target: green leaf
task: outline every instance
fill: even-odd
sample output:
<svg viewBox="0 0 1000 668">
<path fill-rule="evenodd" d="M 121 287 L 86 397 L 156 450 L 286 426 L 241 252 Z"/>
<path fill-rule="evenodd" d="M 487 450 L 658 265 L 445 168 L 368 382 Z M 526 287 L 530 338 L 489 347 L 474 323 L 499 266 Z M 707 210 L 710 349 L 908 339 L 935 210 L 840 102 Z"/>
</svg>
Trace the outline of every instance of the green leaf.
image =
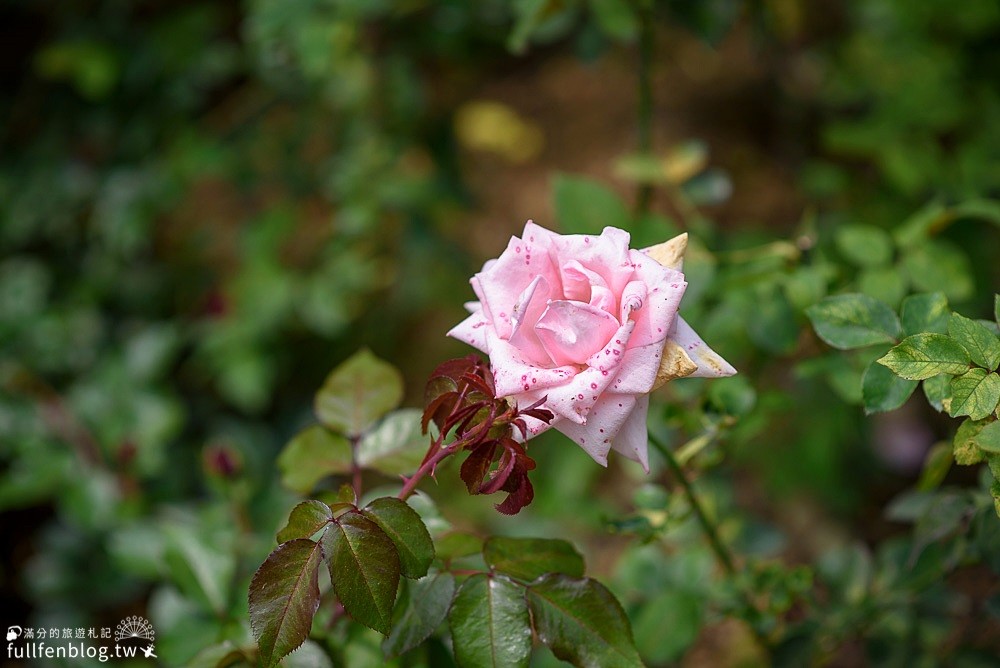
<svg viewBox="0 0 1000 668">
<path fill-rule="evenodd" d="M 650 600 L 643 605 L 634 616 L 634 633 L 637 647 L 644 658 L 658 665 L 665 664 L 679 659 L 687 648 L 695 641 L 702 626 L 705 597 L 701 592 L 692 592 L 674 588 L 666 588 L 652 596 Z"/>
<path fill-rule="evenodd" d="M 995 411 L 1000 400 L 1000 377 L 995 373 L 989 373 L 983 369 L 973 368 L 952 380 L 952 400 L 949 414 L 953 417 L 967 415 L 974 420 L 983 419 Z"/>
<path fill-rule="evenodd" d="M 542 642 L 552 650 L 556 657 L 580 667 L 610 668 L 642 667 L 642 663 L 634 644 L 631 628 L 620 604 L 604 586 L 590 578 L 579 579 L 560 574 L 553 574 L 528 587 L 527 598 L 535 630 Z"/>
<path fill-rule="evenodd" d="M 488 566 L 495 570 L 515 578 L 529 581 L 534 580 L 547 573 L 556 572 L 576 577 L 582 577 L 584 573 L 584 559 L 569 542 L 557 539 L 515 538 L 492 536 L 486 542 L 483 548 L 483 556 Z"/>
<path fill-rule="evenodd" d="M 944 410 L 944 401 L 951 399 L 951 382 L 952 376 L 947 374 L 941 374 L 923 380 L 923 389 L 926 399 L 934 409 L 940 412 Z"/>
<path fill-rule="evenodd" d="M 713 406 L 723 413 L 735 416 L 743 416 L 749 414 L 757 403 L 757 393 L 750 381 L 744 376 L 737 375 L 716 380 L 708 386 L 707 397 Z"/>
<path fill-rule="evenodd" d="M 997 324 L 1000 325 L 1000 294 L 995 294 L 994 299 L 994 319 Z"/>
<path fill-rule="evenodd" d="M 784 292 L 775 285 L 768 289 L 757 290 L 755 317 L 747 322 L 746 328 L 751 341 L 761 349 L 774 354 L 787 354 L 793 351 L 797 344 L 800 330 L 795 314 Z"/>
<path fill-rule="evenodd" d="M 868 225 L 855 224 L 839 226 L 835 233 L 835 242 L 838 249 L 844 257 L 858 266 L 869 267 L 887 264 L 891 260 L 893 251 L 893 243 L 888 233 L 880 228 Z"/>
<path fill-rule="evenodd" d="M 901 276 L 897 269 L 891 266 L 866 267 L 860 271 L 857 281 L 857 290 L 891 306 L 898 305 L 908 291 L 908 284 L 905 278 Z"/>
<path fill-rule="evenodd" d="M 901 317 L 904 333 L 910 335 L 929 332 L 942 334 L 947 331 L 950 312 L 947 300 L 943 293 L 939 292 L 912 295 L 903 300 L 901 310 Z"/>
<path fill-rule="evenodd" d="M 972 361 L 978 365 L 989 371 L 995 371 L 1000 363 L 1000 339 L 982 324 L 954 312 L 948 323 L 948 330 L 950 335 L 967 350 Z"/>
<path fill-rule="evenodd" d="M 255 661 L 251 661 L 249 657 L 233 643 L 227 640 L 204 648 L 200 651 L 185 664 L 186 668 L 233 668 L 240 666 L 251 668 L 259 664 Z"/>
<path fill-rule="evenodd" d="M 628 228 L 631 217 L 625 205 L 617 195 L 599 182 L 594 180 L 562 174 L 558 174 L 554 181 L 555 210 L 562 229 L 582 234 L 600 234 L 606 226 Z"/>
<path fill-rule="evenodd" d="M 387 475 L 394 476 L 413 473 L 421 464 L 429 443 L 428 436 L 421 433 L 421 410 L 408 408 L 395 411 L 386 416 L 376 427 L 364 435 L 359 443 L 357 453 L 359 466 L 376 470 Z M 436 435 L 436 428 L 431 424 L 431 439 Z"/>
<path fill-rule="evenodd" d="M 917 290 L 927 292 L 940 290 L 952 301 L 959 302 L 969 298 L 973 294 L 975 286 L 969 261 L 965 254 L 953 244 L 939 239 L 925 242 L 912 248 L 902 260 L 902 269 Z"/>
<path fill-rule="evenodd" d="M 960 529 L 964 519 L 970 515 L 971 505 L 969 496 L 960 492 L 952 493 L 945 492 L 937 494 L 937 498 L 918 519 L 914 527 L 913 534 L 914 539 L 913 554 L 918 556 L 925 547 Z"/>
<path fill-rule="evenodd" d="M 528 665 L 531 650 L 532 636 L 529 616 L 523 588 L 515 583 L 501 576 L 478 574 L 472 576 L 465 581 L 454 600 L 448 618 L 452 636 L 456 661 L 464 668 L 512 668 Z"/>
<path fill-rule="evenodd" d="M 329 569 L 336 593 L 347 612 L 357 621 L 385 635 L 390 631 L 391 614 L 400 576 L 399 556 L 392 540 L 372 521 L 357 511 L 349 511 L 338 518 L 324 536 L 324 548 L 329 556 Z"/>
<path fill-rule="evenodd" d="M 451 606 L 456 587 L 454 575 L 446 572 L 432 574 L 404 585 L 402 594 L 395 608 L 391 633 L 381 645 L 386 658 L 390 658 L 404 653 L 424 642 L 444 620 Z"/>
<path fill-rule="evenodd" d="M 952 208 L 953 213 L 956 219 L 963 218 L 977 219 L 1000 226 L 1000 202 L 994 200 L 982 199 L 973 199 L 958 204 Z"/>
<path fill-rule="evenodd" d="M 524 52 L 532 34 L 544 20 L 546 16 L 549 0 L 520 0 L 513 3 L 513 8 L 517 18 L 507 42 L 508 49 L 515 54 L 520 54 Z"/>
<path fill-rule="evenodd" d="M 914 391 L 918 383 L 914 380 L 909 380 L 899 377 L 888 368 L 874 361 L 867 367 L 862 380 L 862 394 L 865 413 L 870 414 L 895 410 L 904 404 Z"/>
<path fill-rule="evenodd" d="M 403 379 L 398 370 L 390 364 L 376 357 L 366 349 L 360 351 L 344 362 L 330 373 L 315 398 L 314 409 L 319 420 L 328 427 L 349 436 L 359 436 L 378 419 L 398 405 L 403 396 Z"/>
<path fill-rule="evenodd" d="M 895 237 L 900 246 L 911 246 L 923 242 L 934 232 L 947 226 L 953 219 L 951 212 L 938 202 L 932 202 L 914 214 L 895 230 Z"/>
<path fill-rule="evenodd" d="M 313 500 L 307 500 L 295 506 L 291 512 L 286 526 L 277 533 L 277 540 L 279 544 L 298 538 L 310 538 L 317 532 L 328 524 L 333 518 L 332 509 L 324 502 Z"/>
<path fill-rule="evenodd" d="M 927 453 L 921 474 L 916 486 L 916 490 L 925 492 L 936 489 L 944 479 L 951 467 L 953 460 L 953 447 L 951 443 L 944 442 L 936 444 Z"/>
<path fill-rule="evenodd" d="M 427 530 L 419 515 L 405 502 L 395 497 L 382 497 L 372 501 L 361 512 L 381 528 L 392 541 L 398 551 L 401 573 L 408 578 L 420 578 L 425 575 L 434 557 L 434 546 Z"/>
<path fill-rule="evenodd" d="M 846 294 L 829 297 L 808 308 L 806 312 L 820 338 L 833 347 L 840 349 L 851 349 L 880 343 L 895 342 L 901 331 L 900 323 L 894 312 L 884 303 L 862 294 Z"/>
<path fill-rule="evenodd" d="M 890 350 L 878 362 L 893 370 L 898 375 L 909 380 L 920 380 L 941 374 L 962 374 L 968 369 L 969 360 L 968 355 L 964 348 L 948 336 L 931 333 L 911 335 Z"/>
<path fill-rule="evenodd" d="M 323 558 L 323 549 L 319 544 L 307 539 L 295 539 L 281 545 L 271 553 L 253 576 L 249 591 L 249 614 L 253 635 L 258 644 L 260 661 L 265 668 L 276 665 L 282 658 L 300 646 L 309 634 L 313 618 L 320 602 L 318 579 L 319 566 Z"/>
<path fill-rule="evenodd" d="M 994 454 L 1000 454 L 1000 421 L 993 421 L 984 426 L 973 438 L 976 445 L 983 451 Z"/>
<path fill-rule="evenodd" d="M 166 540 L 164 557 L 172 579 L 186 596 L 200 601 L 209 609 L 218 614 L 225 612 L 229 599 L 230 579 L 235 568 L 234 557 L 230 552 L 226 551 L 208 536 L 194 531 L 190 525 L 178 524 L 168 526 L 163 530 Z"/>
<path fill-rule="evenodd" d="M 446 562 L 455 559 L 472 555 L 481 552 L 483 545 L 483 539 L 473 534 L 460 531 L 451 531 L 438 538 L 436 544 L 436 554 L 438 558 Z"/>
<path fill-rule="evenodd" d="M 662 159 L 655 155 L 639 153 L 622 156 L 615 161 L 614 168 L 614 176 L 622 180 L 640 184 L 661 184 L 668 181 L 667 176 Z"/>
<path fill-rule="evenodd" d="M 978 437 L 985 425 L 982 421 L 976 421 L 969 419 L 962 422 L 955 434 L 953 441 L 953 454 L 955 462 L 961 465 L 974 465 L 983 461 L 985 455 L 977 443 Z"/>
<path fill-rule="evenodd" d="M 638 19 L 631 3 L 626 0 L 590 0 L 589 4 L 597 24 L 608 37 L 624 42 L 631 42 L 635 37 L 638 30 Z"/>
<path fill-rule="evenodd" d="M 319 481 L 328 475 L 348 472 L 351 468 L 351 445 L 344 437 L 332 433 L 321 425 L 313 425 L 300 432 L 287 444 L 277 460 L 282 479 L 282 484 L 294 491 L 304 494 L 311 492 Z"/>
</svg>

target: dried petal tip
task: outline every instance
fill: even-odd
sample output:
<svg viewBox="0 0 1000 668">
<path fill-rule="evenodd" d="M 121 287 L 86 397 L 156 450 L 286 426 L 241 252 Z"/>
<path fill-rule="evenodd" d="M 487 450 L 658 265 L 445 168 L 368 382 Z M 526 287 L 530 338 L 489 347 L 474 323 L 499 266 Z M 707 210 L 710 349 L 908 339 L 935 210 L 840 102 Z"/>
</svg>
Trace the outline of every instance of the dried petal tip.
<svg viewBox="0 0 1000 668">
<path fill-rule="evenodd" d="M 679 271 L 683 271 L 683 262 L 687 247 L 688 241 L 688 237 L 687 233 L 682 233 L 665 242 L 647 248 L 642 251 L 661 265 L 667 268 Z"/>
</svg>

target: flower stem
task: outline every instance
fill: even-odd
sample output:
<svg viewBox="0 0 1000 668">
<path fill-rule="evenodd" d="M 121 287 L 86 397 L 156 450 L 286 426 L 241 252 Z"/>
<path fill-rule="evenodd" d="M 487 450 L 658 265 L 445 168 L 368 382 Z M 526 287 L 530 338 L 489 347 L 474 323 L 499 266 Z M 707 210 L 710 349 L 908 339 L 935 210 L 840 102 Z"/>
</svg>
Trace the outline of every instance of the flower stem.
<svg viewBox="0 0 1000 668">
<path fill-rule="evenodd" d="M 714 524 L 708 516 L 698 496 L 680 464 L 670 449 L 663 443 L 649 433 L 649 440 L 654 446 L 665 458 L 672 473 L 684 492 L 699 524 L 720 564 L 729 575 L 734 575 L 736 571 L 733 558 L 729 550 L 722 541 Z"/>
<path fill-rule="evenodd" d="M 433 472 L 436 467 L 442 460 L 458 451 L 463 443 L 459 441 L 447 447 L 440 449 L 427 459 L 413 475 L 407 479 L 402 489 L 398 495 L 399 499 L 404 500 L 412 494 L 420 480 L 428 474 Z"/>
<path fill-rule="evenodd" d="M 722 542 L 716 526 L 709 517 L 682 466 L 669 448 L 652 434 L 649 434 L 649 441 L 664 457 L 673 475 L 683 490 L 699 524 L 709 543 L 719 563 L 730 577 L 737 576 L 737 571 L 732 554 L 727 546 Z M 756 640 L 765 653 L 770 655 L 772 650 L 771 642 L 752 619 L 745 619 Z M 748 614 L 756 617 L 760 614 L 749 593 L 741 589 L 739 595 Z"/>
</svg>

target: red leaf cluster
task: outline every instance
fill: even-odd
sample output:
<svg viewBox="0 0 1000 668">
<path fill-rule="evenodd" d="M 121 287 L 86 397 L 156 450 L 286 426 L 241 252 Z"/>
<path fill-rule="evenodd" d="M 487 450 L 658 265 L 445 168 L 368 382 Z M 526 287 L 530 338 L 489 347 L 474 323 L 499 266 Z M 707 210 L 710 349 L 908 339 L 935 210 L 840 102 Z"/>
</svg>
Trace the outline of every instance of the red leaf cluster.
<svg viewBox="0 0 1000 668">
<path fill-rule="evenodd" d="M 523 444 L 514 439 L 515 428 L 523 440 L 527 439 L 525 415 L 549 423 L 553 418 L 553 413 L 540 407 L 545 398 L 526 408 L 521 409 L 496 396 L 492 374 L 486 362 L 474 355 L 444 362 L 430 375 L 425 392 L 425 407 L 422 426 L 425 432 L 432 421 L 438 427 L 439 435 L 432 443 L 425 462 L 438 452 L 449 435 L 453 435 L 454 441 L 448 448 L 468 450 L 469 456 L 461 467 L 461 476 L 471 494 L 490 494 L 501 491 L 507 492 L 507 497 L 495 507 L 503 514 L 515 514 L 533 500 L 533 489 L 527 473 L 535 468 L 535 462 L 528 455 Z"/>
</svg>

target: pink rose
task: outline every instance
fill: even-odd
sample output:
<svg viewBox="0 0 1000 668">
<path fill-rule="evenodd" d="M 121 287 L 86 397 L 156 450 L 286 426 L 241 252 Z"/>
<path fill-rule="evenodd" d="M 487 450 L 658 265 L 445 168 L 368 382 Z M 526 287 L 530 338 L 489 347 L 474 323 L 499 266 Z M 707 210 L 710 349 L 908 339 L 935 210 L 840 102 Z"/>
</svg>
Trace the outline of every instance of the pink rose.
<svg viewBox="0 0 1000 668">
<path fill-rule="evenodd" d="M 720 377 L 735 374 L 735 369 L 712 351 L 677 313 L 687 284 L 680 268 L 687 235 L 642 251 L 629 249 L 629 233 L 609 226 L 599 235 L 559 235 L 528 221 L 521 238 L 513 237 L 500 257 L 487 263 L 470 281 L 479 300 L 466 305 L 472 314 L 448 333 L 489 355 L 497 394 L 525 407 L 545 397 L 544 407 L 555 413 L 551 424 L 529 419 L 529 432 L 534 435 L 552 426 L 582 446 L 598 463 L 605 465 L 611 448 L 648 469 L 646 418 L 649 392 L 670 379 L 685 376 Z"/>
</svg>

